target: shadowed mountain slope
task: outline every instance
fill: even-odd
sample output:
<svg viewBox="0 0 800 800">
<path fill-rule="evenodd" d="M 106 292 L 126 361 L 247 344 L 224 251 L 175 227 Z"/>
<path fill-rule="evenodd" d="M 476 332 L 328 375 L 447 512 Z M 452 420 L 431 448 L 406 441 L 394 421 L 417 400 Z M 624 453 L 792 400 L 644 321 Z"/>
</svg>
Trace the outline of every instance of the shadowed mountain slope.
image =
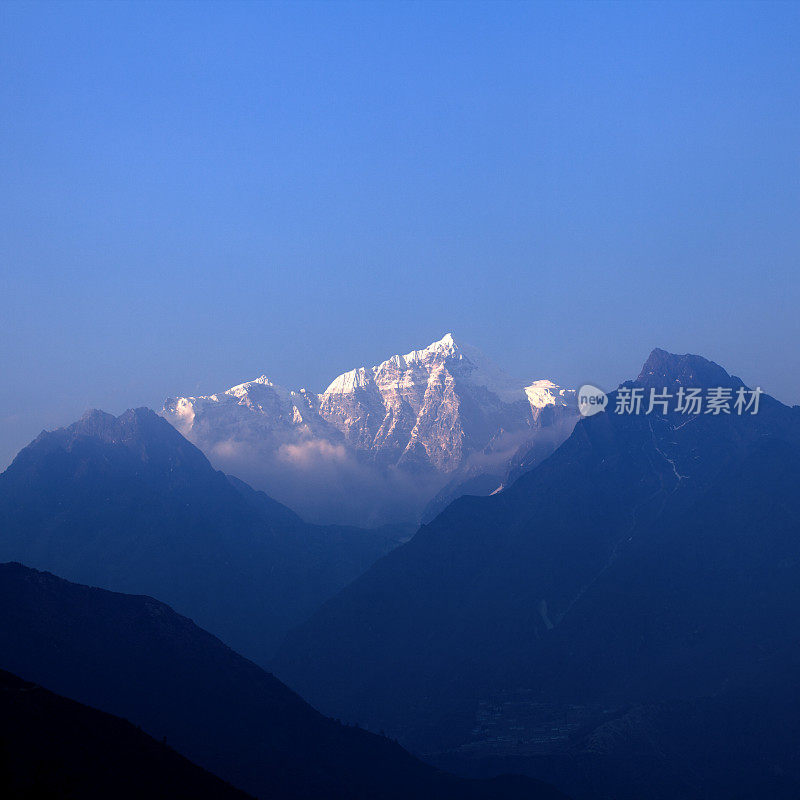
<svg viewBox="0 0 800 800">
<path fill-rule="evenodd" d="M 247 800 L 247 795 L 193 764 L 163 743 L 157 742 L 127 721 L 62 697 L 0 669 L 0 793 L 6 800 L 79 798 L 102 800 L 113 797 L 122 800 L 173 800 L 176 796 L 213 800 Z"/>
<path fill-rule="evenodd" d="M 128 411 L 117 418 L 96 410 L 67 428 L 43 433 L 20 453 L 0 478 L 0 560 L 15 560 L 81 582 L 115 590 L 150 594 L 167 602 L 254 659 L 264 663 L 285 631 L 308 616 L 321 602 L 349 582 L 396 543 L 396 532 L 388 528 L 376 531 L 306 524 L 292 511 L 245 484 L 214 470 L 202 453 L 156 413 L 144 408 Z"/>
<path fill-rule="evenodd" d="M 737 696 L 751 691 L 762 661 L 770 661 L 772 674 L 799 677 L 792 644 L 800 639 L 800 494 L 800 411 L 762 395 L 758 414 L 616 414 L 617 391 L 605 413 L 583 420 L 555 454 L 500 494 L 485 498 L 462 498 L 326 604 L 290 637 L 274 663 L 276 673 L 326 712 L 385 729 L 416 750 L 456 754 L 459 759 L 569 754 L 582 758 L 591 733 L 635 706 L 666 702 L 703 703 L 725 691 Z M 741 382 L 701 356 L 676 356 L 656 349 L 637 378 L 621 389 L 730 388 L 734 398 Z M 762 726 L 791 734 L 788 716 L 780 713 L 783 698 L 792 707 L 784 682 L 767 683 Z M 754 786 L 772 769 L 765 758 L 753 756 L 747 765 Z M 689 786 L 721 786 L 718 772 L 689 780 Z M 662 796 L 656 782 L 634 787 L 640 796 Z M 671 770 L 688 769 L 688 760 L 666 758 Z M 790 763 L 775 751 L 775 769 L 788 771 Z M 686 797 L 725 796 L 696 789 Z"/>
<path fill-rule="evenodd" d="M 323 717 L 277 680 L 162 603 L 147 597 L 120 594 L 73 584 L 17 564 L 0 564 L 0 666 L 68 697 L 130 720 L 158 739 L 164 737 L 178 752 L 241 788 L 261 798 L 387 798 L 506 798 L 514 800 L 562 797 L 558 793 L 528 779 L 508 777 L 489 781 L 472 781 L 449 776 L 415 759 L 397 744 L 385 738 Z"/>
</svg>

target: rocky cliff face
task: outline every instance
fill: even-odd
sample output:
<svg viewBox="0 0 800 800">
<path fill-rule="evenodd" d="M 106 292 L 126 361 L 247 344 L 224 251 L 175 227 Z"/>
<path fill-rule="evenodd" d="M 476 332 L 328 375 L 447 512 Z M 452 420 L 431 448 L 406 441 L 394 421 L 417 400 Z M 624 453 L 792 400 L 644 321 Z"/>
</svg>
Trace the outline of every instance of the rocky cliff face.
<svg viewBox="0 0 800 800">
<path fill-rule="evenodd" d="M 362 507 L 371 506 L 370 518 L 354 521 L 381 521 L 388 510 L 378 496 L 384 491 L 409 495 L 412 516 L 446 484 L 489 472 L 503 477 L 514 454 L 530 447 L 543 429 L 567 427 L 561 438 L 566 438 L 576 417 L 575 392 L 544 379 L 527 384 L 510 378 L 474 348 L 447 335 L 426 348 L 390 358 L 376 366 L 358 368 L 338 376 L 322 394 L 289 390 L 274 384 L 265 376 L 212 396 L 168 398 L 161 413 L 222 468 L 241 473 L 274 496 L 308 514 L 309 507 L 302 497 L 290 496 L 278 471 L 303 473 L 304 484 L 323 486 L 318 474 L 335 465 L 340 488 L 351 495 L 354 488 L 363 495 Z M 425 477 L 425 490 L 416 484 Z"/>
</svg>

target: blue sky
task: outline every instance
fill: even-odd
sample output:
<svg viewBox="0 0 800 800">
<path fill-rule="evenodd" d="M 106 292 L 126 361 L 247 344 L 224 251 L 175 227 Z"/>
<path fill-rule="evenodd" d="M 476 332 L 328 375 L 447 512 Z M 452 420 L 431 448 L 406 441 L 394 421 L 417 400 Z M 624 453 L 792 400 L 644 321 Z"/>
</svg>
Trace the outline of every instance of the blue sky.
<svg viewBox="0 0 800 800">
<path fill-rule="evenodd" d="M 43 428 L 68 423 L 92 405 L 116 412 L 135 405 L 159 406 L 165 395 L 211 392 L 265 372 L 283 385 L 320 390 L 341 371 L 423 345 L 451 330 L 517 375 L 610 386 L 635 374 L 652 347 L 705 354 L 786 402 L 800 403 L 800 47 L 800 4 L 568 3 L 4 4 L 0 8 L 0 465 Z"/>
</svg>

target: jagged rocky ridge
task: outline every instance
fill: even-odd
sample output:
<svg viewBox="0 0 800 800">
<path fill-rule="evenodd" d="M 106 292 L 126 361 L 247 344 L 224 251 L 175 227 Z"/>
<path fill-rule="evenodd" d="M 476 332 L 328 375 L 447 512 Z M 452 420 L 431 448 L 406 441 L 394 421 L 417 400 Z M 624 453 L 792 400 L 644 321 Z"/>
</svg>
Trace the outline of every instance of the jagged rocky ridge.
<svg viewBox="0 0 800 800">
<path fill-rule="evenodd" d="M 372 368 L 362 367 L 340 375 L 320 394 L 288 390 L 264 376 L 211 396 L 169 398 L 161 413 L 217 465 L 240 476 L 309 517 L 318 521 L 370 523 L 402 519 L 413 523 L 436 494 L 444 489 L 440 505 L 462 494 L 461 485 L 483 475 L 487 487 L 498 488 L 512 463 L 525 463 L 525 454 L 543 448 L 548 452 L 567 437 L 576 419 L 575 393 L 548 380 L 515 381 L 474 348 L 447 335 L 425 348 L 393 357 Z"/>
</svg>

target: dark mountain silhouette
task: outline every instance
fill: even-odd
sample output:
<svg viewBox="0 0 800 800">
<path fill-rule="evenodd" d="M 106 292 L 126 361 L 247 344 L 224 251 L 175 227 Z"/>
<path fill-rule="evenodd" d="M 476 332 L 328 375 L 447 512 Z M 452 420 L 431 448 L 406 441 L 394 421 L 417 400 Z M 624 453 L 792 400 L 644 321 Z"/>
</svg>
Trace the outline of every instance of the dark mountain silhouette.
<svg viewBox="0 0 800 800">
<path fill-rule="evenodd" d="M 610 797 L 730 798 L 782 781 L 797 788 L 797 685 L 800 674 L 800 492 L 800 411 L 762 395 L 757 415 L 615 414 L 618 392 L 613 392 L 606 412 L 581 421 L 569 439 L 550 457 L 499 495 L 461 499 L 331 600 L 289 637 L 274 664 L 275 672 L 325 712 L 387 730 L 416 751 L 446 753 L 442 761 L 466 770 L 492 761 L 549 777 L 581 797 L 604 785 Z M 734 393 L 743 383 L 706 359 L 654 350 L 637 379 L 620 388 L 728 387 Z M 689 754 L 701 736 L 721 743 L 705 763 Z M 752 730 L 774 732 L 754 749 Z M 734 780 L 739 794 L 724 793 Z M 650 755 L 637 760 L 647 742 Z"/>
<path fill-rule="evenodd" d="M 128 411 L 117 418 L 96 410 L 67 428 L 43 433 L 21 452 L 0 478 L 0 561 L 16 560 L 79 582 L 116 590 L 150 594 L 164 600 L 253 659 L 264 663 L 287 628 L 305 619 L 324 600 L 354 578 L 396 543 L 397 532 L 388 528 L 374 531 L 334 526 L 320 527 L 307 524 L 285 506 L 213 469 L 204 455 L 154 412 L 144 408 Z"/>
<path fill-rule="evenodd" d="M 564 796 L 530 779 L 509 777 L 480 782 L 457 778 L 420 762 L 389 739 L 325 718 L 273 677 L 165 605 L 149 597 L 120 594 L 78 585 L 16 563 L 0 565 L 0 666 L 66 696 L 127 719 L 157 739 L 164 737 L 172 748 L 235 785 L 261 798 L 397 800 L 408 798 L 496 800 L 556 798 Z"/>
<path fill-rule="evenodd" d="M 33 798 L 69 798 L 137 800 L 172 800 L 178 796 L 212 800 L 247 800 L 248 796 L 192 763 L 163 743 L 159 743 L 125 720 L 64 698 L 0 669 L 0 795 L 8 800 L 29 800 Z"/>
</svg>

